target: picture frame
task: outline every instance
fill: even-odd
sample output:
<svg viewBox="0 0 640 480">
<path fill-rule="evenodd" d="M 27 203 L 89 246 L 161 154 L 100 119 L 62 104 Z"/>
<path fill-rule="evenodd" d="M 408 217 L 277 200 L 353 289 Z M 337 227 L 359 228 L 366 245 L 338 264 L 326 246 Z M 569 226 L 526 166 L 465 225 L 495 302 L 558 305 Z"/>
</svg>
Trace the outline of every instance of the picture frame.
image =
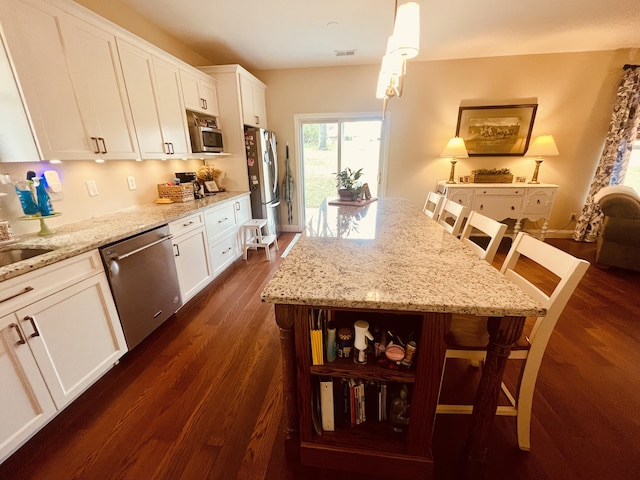
<svg viewBox="0 0 640 480">
<path fill-rule="evenodd" d="M 367 182 L 362 185 L 362 191 L 363 197 L 366 201 L 367 200 L 371 199 L 371 196 L 370 189 Z"/>
<path fill-rule="evenodd" d="M 469 156 L 524 156 L 528 148 L 538 104 L 522 104 L 520 105 L 466 106 L 459 107 L 456 131 L 456 136 L 463 138 Z"/>
<path fill-rule="evenodd" d="M 214 193 L 219 191 L 219 188 L 215 181 L 211 180 L 210 181 L 206 181 L 204 182 L 205 192 L 208 193 Z"/>
</svg>

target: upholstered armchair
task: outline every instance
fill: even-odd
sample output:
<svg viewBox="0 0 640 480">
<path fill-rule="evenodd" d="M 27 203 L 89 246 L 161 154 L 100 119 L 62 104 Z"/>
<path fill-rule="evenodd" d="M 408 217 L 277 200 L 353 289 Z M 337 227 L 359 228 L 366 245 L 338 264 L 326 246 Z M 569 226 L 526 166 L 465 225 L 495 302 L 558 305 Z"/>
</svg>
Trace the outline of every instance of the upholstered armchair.
<svg viewBox="0 0 640 480">
<path fill-rule="evenodd" d="M 602 230 L 598 240 L 596 263 L 601 265 L 621 267 L 640 271 L 640 195 L 631 187 L 618 185 L 605 187 L 598 192 L 594 198 L 605 216 Z"/>
</svg>

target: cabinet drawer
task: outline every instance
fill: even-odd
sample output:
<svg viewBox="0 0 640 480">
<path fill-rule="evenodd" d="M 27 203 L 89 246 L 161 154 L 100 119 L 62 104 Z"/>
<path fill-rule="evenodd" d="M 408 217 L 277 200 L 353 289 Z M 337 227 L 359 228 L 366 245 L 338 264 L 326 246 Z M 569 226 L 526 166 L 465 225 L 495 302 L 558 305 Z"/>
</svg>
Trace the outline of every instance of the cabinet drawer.
<svg viewBox="0 0 640 480">
<path fill-rule="evenodd" d="M 232 262 L 238 257 L 239 251 L 237 238 L 234 233 L 211 245 L 210 250 L 211 263 L 214 277 L 220 273 Z"/>
<path fill-rule="evenodd" d="M 59 290 L 104 271 L 103 265 L 97 249 L 62 261 L 5 281 L 0 283 L 0 316 L 7 314 L 32 303 Z"/>
<path fill-rule="evenodd" d="M 228 233 L 233 231 L 236 229 L 235 210 L 235 202 L 226 202 L 223 204 L 215 207 L 205 212 L 205 222 L 207 234 L 209 242 L 214 241 Z"/>
<path fill-rule="evenodd" d="M 483 196 L 487 195 L 494 196 L 511 196 L 524 195 L 525 189 L 523 188 L 508 188 L 475 188 L 476 196 Z"/>
<path fill-rule="evenodd" d="M 471 189 L 459 189 L 451 188 L 447 190 L 447 197 L 448 199 L 465 206 L 470 207 L 472 203 L 474 191 Z"/>
<path fill-rule="evenodd" d="M 204 219 L 202 213 L 196 213 L 198 214 L 193 214 L 176 221 L 170 223 L 169 226 L 170 231 L 174 236 L 178 236 L 182 234 L 195 229 L 204 225 Z"/>
<path fill-rule="evenodd" d="M 546 214 L 550 212 L 555 196 L 555 190 L 551 189 L 541 189 L 530 193 L 526 198 L 524 210 L 526 214 Z"/>
<path fill-rule="evenodd" d="M 477 196 L 474 200 L 473 207 L 472 209 L 484 215 L 499 221 L 508 218 L 519 218 L 522 208 L 523 197 L 487 196 Z"/>
</svg>

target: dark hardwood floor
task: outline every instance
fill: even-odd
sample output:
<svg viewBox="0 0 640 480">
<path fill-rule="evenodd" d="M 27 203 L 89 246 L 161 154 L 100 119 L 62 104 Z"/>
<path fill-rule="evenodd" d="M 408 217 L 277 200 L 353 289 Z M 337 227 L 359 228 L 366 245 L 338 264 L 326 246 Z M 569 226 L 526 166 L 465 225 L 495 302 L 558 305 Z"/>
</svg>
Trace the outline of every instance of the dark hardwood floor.
<svg viewBox="0 0 640 480">
<path fill-rule="evenodd" d="M 249 261 L 239 260 L 201 294 L 154 333 L 5 462 L 0 467 L 0 479 L 102 480 L 113 479 L 237 479 L 354 480 L 374 477 L 303 468 L 285 463 L 282 421 L 281 369 L 278 332 L 272 305 L 260 303 L 259 294 L 280 261 L 279 255 L 268 262 L 262 252 L 250 252 Z M 514 418 L 497 417 L 488 456 L 487 479 L 638 479 L 640 473 L 640 273 L 611 268 L 605 271 L 593 266 L 596 246 L 551 238 L 550 243 L 593 263 L 563 314 L 550 341 L 538 378 L 533 408 L 531 453 L 517 450 Z M 435 479 L 454 479 L 460 450 L 464 443 L 469 416 L 438 416 L 434 438 Z M 280 239 L 281 253 L 294 235 L 286 233 Z M 494 264 L 502 263 L 508 244 L 499 251 Z"/>
</svg>

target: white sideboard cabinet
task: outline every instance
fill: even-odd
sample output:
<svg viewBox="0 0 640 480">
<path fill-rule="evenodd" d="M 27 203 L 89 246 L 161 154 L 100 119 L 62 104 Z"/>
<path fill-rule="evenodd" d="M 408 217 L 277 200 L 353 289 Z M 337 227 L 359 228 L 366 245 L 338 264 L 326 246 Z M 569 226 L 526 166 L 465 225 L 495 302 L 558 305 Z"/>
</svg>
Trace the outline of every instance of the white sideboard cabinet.
<svg viewBox="0 0 640 480">
<path fill-rule="evenodd" d="M 540 230 L 540 238 L 544 240 L 548 227 L 548 223 L 557 191 L 559 186 L 552 184 L 537 184 L 515 183 L 481 184 L 477 183 L 463 184 L 449 184 L 442 180 L 438 184 L 438 192 L 442 194 L 448 199 L 452 200 L 495 220 L 502 221 L 508 219 L 515 219 L 514 236 L 522 229 L 522 220 L 527 219 L 533 221 L 543 220 L 543 224 Z"/>
</svg>

